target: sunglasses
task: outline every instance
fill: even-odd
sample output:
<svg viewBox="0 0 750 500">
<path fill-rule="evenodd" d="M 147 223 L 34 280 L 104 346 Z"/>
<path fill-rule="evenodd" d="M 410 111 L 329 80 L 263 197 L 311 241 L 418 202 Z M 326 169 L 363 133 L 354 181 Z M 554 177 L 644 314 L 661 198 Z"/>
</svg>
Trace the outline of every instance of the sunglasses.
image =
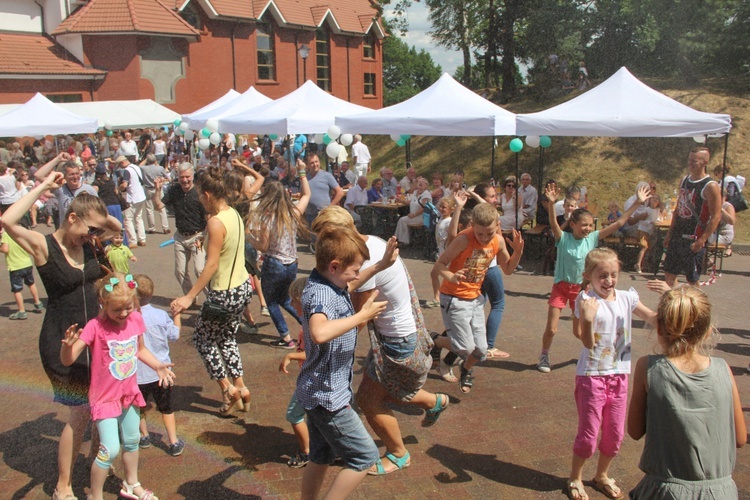
<svg viewBox="0 0 750 500">
<path fill-rule="evenodd" d="M 79 215 L 79 219 L 87 226 L 88 231 L 88 235 L 92 237 L 98 237 L 104 234 L 105 230 L 101 228 L 94 226 L 88 225 L 85 220 L 81 217 Z"/>
</svg>

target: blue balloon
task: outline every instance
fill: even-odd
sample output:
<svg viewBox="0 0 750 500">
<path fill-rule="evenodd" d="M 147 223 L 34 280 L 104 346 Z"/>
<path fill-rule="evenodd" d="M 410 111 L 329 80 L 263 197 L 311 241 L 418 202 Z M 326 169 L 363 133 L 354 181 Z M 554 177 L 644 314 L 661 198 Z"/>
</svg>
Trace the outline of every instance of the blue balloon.
<svg viewBox="0 0 750 500">
<path fill-rule="evenodd" d="M 547 148 L 551 146 L 552 142 L 551 138 L 548 136 L 541 136 L 540 139 L 540 146 L 543 148 Z"/>
<path fill-rule="evenodd" d="M 516 153 L 520 152 L 523 148 L 523 141 L 519 138 L 515 138 L 510 141 L 510 142 L 509 146 L 511 151 L 515 153 Z"/>
</svg>

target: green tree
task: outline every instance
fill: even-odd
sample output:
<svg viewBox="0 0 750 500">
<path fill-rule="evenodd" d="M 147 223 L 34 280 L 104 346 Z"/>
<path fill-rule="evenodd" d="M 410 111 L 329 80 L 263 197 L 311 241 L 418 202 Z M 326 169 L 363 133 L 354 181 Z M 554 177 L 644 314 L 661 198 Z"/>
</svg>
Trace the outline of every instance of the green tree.
<svg viewBox="0 0 750 500">
<path fill-rule="evenodd" d="M 414 46 L 410 47 L 398 37 L 391 35 L 384 40 L 383 47 L 383 81 L 384 97 L 383 102 L 384 106 L 389 106 L 405 100 L 413 96 L 432 85 L 442 75 L 442 68 L 434 62 L 429 53 L 422 49 L 418 52 Z"/>
<path fill-rule="evenodd" d="M 477 9 L 482 2 L 478 0 L 425 0 L 430 10 L 428 17 L 433 27 L 429 33 L 434 41 L 440 46 L 450 49 L 461 50 L 463 58 L 463 70 L 461 76 L 456 73 L 457 79 L 466 85 L 471 83 L 471 44 L 472 33 L 475 29 L 478 13 Z"/>
</svg>

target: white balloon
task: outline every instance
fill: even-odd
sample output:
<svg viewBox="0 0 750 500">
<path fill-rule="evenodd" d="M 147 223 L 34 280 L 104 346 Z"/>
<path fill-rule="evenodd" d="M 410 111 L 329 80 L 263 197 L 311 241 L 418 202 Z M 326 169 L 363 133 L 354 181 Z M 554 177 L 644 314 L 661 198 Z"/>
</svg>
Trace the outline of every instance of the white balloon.
<svg viewBox="0 0 750 500">
<path fill-rule="evenodd" d="M 105 122 L 103 126 L 104 126 L 105 129 L 109 130 L 113 130 L 112 124 L 109 122 Z"/>
<path fill-rule="evenodd" d="M 198 145 L 200 149 L 204 150 L 209 148 L 210 144 L 210 142 L 208 138 L 202 138 L 198 141 Z"/>
<path fill-rule="evenodd" d="M 335 140 L 341 135 L 341 131 L 339 127 L 335 125 L 332 125 L 332 126 L 328 128 L 327 132 L 330 138 L 334 140 Z"/>
<path fill-rule="evenodd" d="M 540 137 L 538 136 L 527 136 L 525 140 L 527 146 L 528 146 L 532 148 L 536 148 L 540 146 Z"/>
<path fill-rule="evenodd" d="M 215 118 L 211 118 L 206 121 L 205 126 L 208 129 L 213 133 L 218 132 L 219 120 Z"/>
<path fill-rule="evenodd" d="M 185 132 L 181 129 L 178 127 L 174 129 L 174 134 L 179 136 L 184 134 Z"/>
<path fill-rule="evenodd" d="M 397 141 L 401 140 L 401 135 L 399 134 L 391 134 L 390 137 L 393 141 L 397 142 Z"/>
<path fill-rule="evenodd" d="M 180 129 L 184 132 L 188 130 L 188 124 L 186 121 L 182 121 L 179 126 Z"/>
<path fill-rule="evenodd" d="M 214 132 L 209 136 L 209 140 L 211 144 L 218 145 L 221 143 L 222 137 L 218 132 Z"/>
<path fill-rule="evenodd" d="M 195 135 L 193 131 L 191 130 L 188 130 L 184 131 L 184 136 L 185 140 L 190 141 L 191 141 L 194 139 Z"/>
<path fill-rule="evenodd" d="M 706 142 L 706 137 L 703 135 L 697 135 L 699 136 L 694 136 L 693 139 L 696 143 L 701 143 L 701 144 Z"/>
<path fill-rule="evenodd" d="M 339 139 L 341 145 L 345 146 L 349 146 L 353 143 L 353 138 L 352 134 L 342 134 Z"/>
<path fill-rule="evenodd" d="M 336 142 L 332 141 L 327 145 L 326 150 L 327 155 L 332 158 L 337 158 L 341 150 L 341 145 Z"/>
<path fill-rule="evenodd" d="M 235 144 L 237 143 L 235 134 L 230 133 L 229 135 L 228 133 L 228 138 L 231 143 Z"/>
</svg>

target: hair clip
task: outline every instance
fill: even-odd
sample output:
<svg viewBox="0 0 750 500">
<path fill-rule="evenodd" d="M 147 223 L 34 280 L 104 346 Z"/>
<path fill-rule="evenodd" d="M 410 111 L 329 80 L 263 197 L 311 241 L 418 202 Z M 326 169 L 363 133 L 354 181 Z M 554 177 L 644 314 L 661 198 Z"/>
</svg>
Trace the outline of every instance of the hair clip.
<svg viewBox="0 0 750 500">
<path fill-rule="evenodd" d="M 125 276 L 125 280 L 127 285 L 130 289 L 134 289 L 138 287 L 137 282 L 136 282 L 131 274 L 129 274 Z"/>
<path fill-rule="evenodd" d="M 115 285 L 119 284 L 120 280 L 116 277 L 112 277 L 111 279 L 110 277 L 110 283 L 105 285 L 104 287 L 107 292 L 111 293 L 113 290 Z"/>
</svg>

